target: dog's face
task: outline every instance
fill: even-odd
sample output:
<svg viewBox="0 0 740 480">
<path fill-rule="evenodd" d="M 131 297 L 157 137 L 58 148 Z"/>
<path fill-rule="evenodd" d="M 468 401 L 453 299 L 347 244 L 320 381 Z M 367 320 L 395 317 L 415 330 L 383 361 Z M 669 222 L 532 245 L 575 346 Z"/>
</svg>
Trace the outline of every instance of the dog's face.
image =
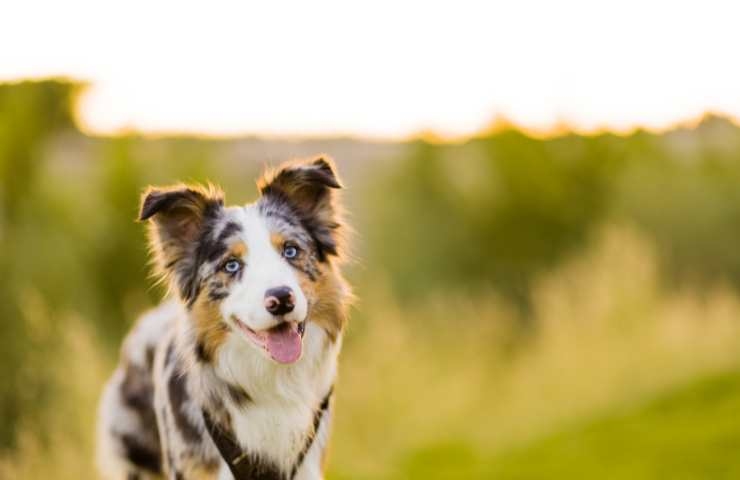
<svg viewBox="0 0 740 480">
<path fill-rule="evenodd" d="M 347 294 L 343 281 L 333 262 L 337 254 L 341 226 L 334 191 L 340 186 L 331 162 L 321 158 L 313 161 L 288 165 L 260 180 L 259 185 L 261 196 L 257 202 L 244 206 L 224 207 L 221 193 L 212 188 L 179 187 L 167 189 L 152 189 L 145 194 L 140 219 L 151 219 L 151 237 L 153 249 L 160 271 L 168 277 L 190 311 L 196 338 L 196 355 L 202 361 L 210 361 L 229 334 L 239 335 L 248 347 L 257 349 L 278 363 L 292 363 L 300 359 L 307 322 L 315 322 L 326 331 L 330 338 L 335 338 L 344 324 L 344 301 Z"/>
</svg>

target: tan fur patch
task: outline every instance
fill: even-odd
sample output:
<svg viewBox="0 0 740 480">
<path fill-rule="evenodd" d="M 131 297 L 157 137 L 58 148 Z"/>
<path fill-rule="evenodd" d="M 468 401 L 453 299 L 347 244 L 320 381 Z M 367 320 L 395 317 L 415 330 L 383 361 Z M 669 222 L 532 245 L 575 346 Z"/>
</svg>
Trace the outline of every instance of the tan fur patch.
<svg viewBox="0 0 740 480">
<path fill-rule="evenodd" d="M 181 474 L 185 478 L 203 480 L 216 480 L 218 475 L 219 467 L 219 463 L 207 464 L 203 465 L 199 459 L 187 459 L 183 462 Z"/>
<path fill-rule="evenodd" d="M 225 323 L 222 321 L 220 312 L 218 307 L 219 301 L 214 301 L 209 298 L 209 292 L 206 291 L 201 294 L 192 307 L 192 314 L 196 329 L 197 340 L 202 348 L 202 353 L 207 359 L 211 359 L 221 345 L 225 340 L 229 330 Z M 247 254 L 248 248 L 246 244 L 242 241 L 236 241 L 229 248 L 229 257 L 238 258 L 242 258 Z M 234 281 L 234 277 L 222 271 L 218 271 L 214 275 L 224 286 Z"/>
<path fill-rule="evenodd" d="M 192 316 L 195 326 L 197 341 L 202 347 L 202 355 L 207 359 L 212 359 L 218 349 L 225 341 L 229 331 L 227 326 L 221 319 L 220 312 L 218 308 L 218 304 L 208 300 L 208 296 L 204 294 L 197 299 L 192 308 Z"/>
<path fill-rule="evenodd" d="M 242 241 L 238 241 L 229 247 L 230 256 L 236 258 L 243 258 L 248 253 L 248 248 L 246 244 Z"/>
<path fill-rule="evenodd" d="M 270 236 L 270 240 L 277 252 L 282 252 L 286 241 L 284 236 L 280 233 L 272 232 Z"/>
<path fill-rule="evenodd" d="M 310 281 L 305 275 L 301 275 L 299 281 L 302 289 L 311 302 L 311 309 L 309 313 L 309 320 L 315 323 L 324 329 L 332 341 L 336 341 L 347 322 L 349 304 L 351 300 L 351 293 L 348 285 L 336 266 L 329 264 L 315 282 Z"/>
</svg>

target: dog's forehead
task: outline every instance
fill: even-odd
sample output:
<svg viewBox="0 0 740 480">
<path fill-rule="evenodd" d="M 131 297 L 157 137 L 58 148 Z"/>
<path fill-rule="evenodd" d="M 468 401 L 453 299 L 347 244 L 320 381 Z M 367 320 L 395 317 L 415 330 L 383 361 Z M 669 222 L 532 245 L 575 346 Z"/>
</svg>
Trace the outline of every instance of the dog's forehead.
<svg viewBox="0 0 740 480">
<path fill-rule="evenodd" d="M 226 208 L 225 224 L 234 223 L 239 225 L 244 241 L 258 241 L 269 237 L 269 233 L 279 233 L 297 240 L 307 240 L 309 236 L 300 218 L 290 206 L 284 202 L 273 200 L 269 198 L 262 198 L 257 202 L 241 206 L 233 206 Z"/>
<path fill-rule="evenodd" d="M 252 243 L 269 240 L 271 227 L 266 219 L 260 212 L 256 204 L 249 204 L 242 206 L 232 206 L 225 209 L 225 214 L 222 222 L 223 224 L 222 231 L 233 230 L 233 237 L 237 237 L 241 240 L 248 243 Z"/>
<path fill-rule="evenodd" d="M 293 217 L 289 211 L 283 209 L 265 208 L 265 203 L 255 203 L 242 206 L 232 206 L 225 209 L 225 214 L 221 222 L 220 234 L 221 238 L 226 239 L 237 237 L 248 244 L 269 242 L 271 234 L 276 233 L 293 236 L 303 234 L 303 229 L 299 220 Z"/>
</svg>

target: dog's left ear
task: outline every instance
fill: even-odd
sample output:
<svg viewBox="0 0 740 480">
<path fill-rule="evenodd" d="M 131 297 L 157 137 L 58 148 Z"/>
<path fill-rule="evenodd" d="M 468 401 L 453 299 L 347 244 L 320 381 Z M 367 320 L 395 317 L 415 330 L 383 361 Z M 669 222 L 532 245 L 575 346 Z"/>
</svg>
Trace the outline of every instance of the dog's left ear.
<svg viewBox="0 0 740 480">
<path fill-rule="evenodd" d="M 258 182 L 258 187 L 263 197 L 285 201 L 294 209 L 317 243 L 321 259 L 326 255 L 337 255 L 341 223 L 341 216 L 334 191 L 341 188 L 334 163 L 329 157 L 322 156 L 313 160 L 286 164 L 272 172 L 267 172 Z"/>
</svg>

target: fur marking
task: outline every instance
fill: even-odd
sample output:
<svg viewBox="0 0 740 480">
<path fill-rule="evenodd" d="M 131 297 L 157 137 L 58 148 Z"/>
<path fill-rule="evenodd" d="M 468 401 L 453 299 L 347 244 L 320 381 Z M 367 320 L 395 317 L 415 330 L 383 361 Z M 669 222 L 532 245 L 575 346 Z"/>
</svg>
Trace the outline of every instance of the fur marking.
<svg viewBox="0 0 740 480">
<path fill-rule="evenodd" d="M 193 443 L 200 441 L 201 434 L 197 428 L 191 422 L 187 417 L 184 408 L 186 403 L 189 399 L 186 389 L 186 377 L 174 370 L 168 382 L 169 399 L 172 407 L 172 412 L 176 425 L 186 441 Z"/>
<path fill-rule="evenodd" d="M 120 439 L 125 450 L 125 455 L 129 461 L 138 467 L 149 471 L 156 474 L 161 473 L 160 457 L 158 451 L 154 451 L 141 444 L 133 435 L 125 433 L 120 435 Z"/>
<path fill-rule="evenodd" d="M 233 433 L 216 423 L 206 410 L 202 410 L 203 419 L 207 430 L 222 457 L 229 467 L 236 480 L 251 480 L 255 479 L 264 480 L 292 480 L 295 476 L 312 444 L 320 427 L 323 416 L 329 406 L 333 390 L 332 386 L 315 413 L 311 432 L 309 432 L 304 446 L 300 452 L 287 477 L 283 477 L 277 468 L 247 452 L 243 452 L 241 448 L 233 437 Z"/>
<path fill-rule="evenodd" d="M 232 433 L 215 423 L 207 411 L 203 410 L 203 418 L 208 432 L 210 436 L 233 475 L 235 480 L 286 480 L 277 467 L 262 460 L 255 455 L 244 452 L 242 450 L 234 439 Z"/>
</svg>

